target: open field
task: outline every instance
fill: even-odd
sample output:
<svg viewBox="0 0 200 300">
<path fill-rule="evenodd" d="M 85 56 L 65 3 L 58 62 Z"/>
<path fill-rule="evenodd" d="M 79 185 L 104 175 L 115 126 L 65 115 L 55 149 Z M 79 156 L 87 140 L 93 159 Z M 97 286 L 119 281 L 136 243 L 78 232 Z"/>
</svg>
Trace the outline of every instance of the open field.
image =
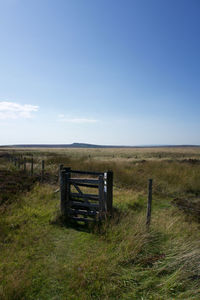
<svg viewBox="0 0 200 300">
<path fill-rule="evenodd" d="M 107 149 L 0 149 L 0 257 L 0 299 L 135 299 L 200 299 L 200 270 L 199 263 L 200 255 L 199 232 L 200 231 L 198 205 L 194 207 L 196 212 L 180 210 L 171 203 L 174 199 L 191 203 L 199 203 L 200 195 L 200 148 L 155 148 Z M 99 228 L 81 230 L 64 225 L 59 218 L 59 193 L 54 193 L 58 188 L 58 168 L 61 163 L 74 169 L 101 171 L 112 169 L 114 173 L 114 216 Z M 10 163 L 6 157 L 7 153 L 22 154 L 28 158 L 33 154 L 35 166 L 35 174 L 32 179 L 29 174 L 25 174 Z M 147 183 L 149 178 L 153 178 L 153 201 L 152 220 L 150 231 L 146 230 L 145 222 L 147 191 Z M 44 182 L 40 183 L 40 163 L 45 159 L 45 168 L 46 176 Z"/>
</svg>

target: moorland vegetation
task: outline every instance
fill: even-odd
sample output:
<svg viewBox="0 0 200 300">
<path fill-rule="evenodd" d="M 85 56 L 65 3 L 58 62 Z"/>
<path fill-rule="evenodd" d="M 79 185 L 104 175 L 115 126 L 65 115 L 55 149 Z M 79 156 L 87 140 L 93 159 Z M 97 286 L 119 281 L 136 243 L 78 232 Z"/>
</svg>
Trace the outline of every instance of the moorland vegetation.
<svg viewBox="0 0 200 300">
<path fill-rule="evenodd" d="M 188 148 L 97 149 L 0 149 L 0 299 L 6 300 L 15 299 L 200 299 L 199 283 L 200 279 L 199 209 L 200 197 L 200 148 Z M 72 168 L 82 170 L 105 171 L 112 168 L 114 175 L 114 212 L 112 218 L 104 222 L 100 228 L 78 228 L 67 226 L 60 220 L 59 215 L 58 171 L 60 163 Z M 34 161 L 34 176 L 30 177 L 28 163 L 26 173 L 19 169 L 8 159 L 10 155 L 22 155 L 28 159 L 33 155 Z M 148 231 L 145 225 L 148 178 L 153 178 L 153 204 L 151 225 Z M 40 180 L 41 160 L 45 160 L 45 177 L 42 183 Z"/>
</svg>

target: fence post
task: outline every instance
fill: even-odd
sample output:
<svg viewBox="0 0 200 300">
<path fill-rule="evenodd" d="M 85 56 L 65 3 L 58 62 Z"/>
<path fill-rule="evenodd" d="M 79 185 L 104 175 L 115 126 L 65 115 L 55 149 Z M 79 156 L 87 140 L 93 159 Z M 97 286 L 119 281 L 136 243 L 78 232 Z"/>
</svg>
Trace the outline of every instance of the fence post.
<svg viewBox="0 0 200 300">
<path fill-rule="evenodd" d="M 151 179 L 149 179 L 148 186 L 148 196 L 147 209 L 146 224 L 147 228 L 149 228 L 151 219 L 151 214 L 152 198 L 152 184 L 153 180 Z"/>
<path fill-rule="evenodd" d="M 69 209 L 70 194 L 71 186 L 69 181 L 71 176 L 71 172 L 70 174 L 71 168 L 65 168 L 66 176 L 66 216 L 68 215 Z"/>
<path fill-rule="evenodd" d="M 70 171 L 72 169 L 68 168 L 64 168 L 66 169 L 61 169 L 60 174 L 60 205 L 61 215 L 66 216 L 67 216 L 68 211 L 68 206 L 70 194 L 70 183 L 69 185 Z"/>
<path fill-rule="evenodd" d="M 15 164 L 15 153 L 13 151 L 12 155 L 13 159 L 13 164 Z"/>
<path fill-rule="evenodd" d="M 60 164 L 59 167 L 58 178 L 58 182 L 60 182 L 61 171 L 63 170 L 63 164 Z"/>
<path fill-rule="evenodd" d="M 16 168 L 17 163 L 17 159 L 15 157 L 14 160 L 14 164 Z"/>
<path fill-rule="evenodd" d="M 100 218 L 102 218 L 103 214 L 105 211 L 105 204 L 104 189 L 104 179 L 103 175 L 99 175 L 99 197 L 100 213 Z"/>
<path fill-rule="evenodd" d="M 111 216 L 112 214 L 113 198 L 113 172 L 110 170 L 108 170 L 107 173 L 107 195 L 106 199 L 107 211 Z"/>
<path fill-rule="evenodd" d="M 26 172 L 26 156 L 24 159 L 24 172 Z"/>
<path fill-rule="evenodd" d="M 16 159 L 18 160 L 18 167 L 20 170 L 21 161 L 20 163 L 20 158 Z"/>
<path fill-rule="evenodd" d="M 33 156 L 31 159 L 31 176 L 33 176 Z"/>
<path fill-rule="evenodd" d="M 61 215 L 63 215 L 63 217 L 66 213 L 66 174 L 65 170 L 61 170 L 60 175 L 60 205 Z"/>
<path fill-rule="evenodd" d="M 42 160 L 42 167 L 41 178 L 42 183 L 44 179 L 44 160 Z"/>
</svg>

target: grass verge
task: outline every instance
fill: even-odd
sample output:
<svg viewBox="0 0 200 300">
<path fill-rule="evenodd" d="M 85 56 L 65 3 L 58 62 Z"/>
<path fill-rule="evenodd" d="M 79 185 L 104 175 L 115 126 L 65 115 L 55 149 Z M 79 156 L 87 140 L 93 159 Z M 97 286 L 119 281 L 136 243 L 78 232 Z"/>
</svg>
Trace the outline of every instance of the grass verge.
<svg viewBox="0 0 200 300">
<path fill-rule="evenodd" d="M 146 231 L 145 224 L 145 197 L 144 193 L 126 189 L 114 189 L 114 195 L 115 215 L 113 219 L 105 223 L 100 230 L 89 232 L 76 230 L 53 222 L 59 209 L 59 196 L 55 192 L 55 186 L 46 184 L 42 185 L 37 184 L 33 190 L 18 198 L 17 202 L 11 203 L 0 219 L 0 296 L 1 300 L 20 299 L 196 299 L 200 298 L 199 280 L 200 276 L 199 269 L 200 248 L 199 243 L 199 224 L 192 221 L 188 222 L 184 215 L 172 208 L 164 198 L 158 197 L 154 199 L 153 217 L 150 231 Z"/>
</svg>

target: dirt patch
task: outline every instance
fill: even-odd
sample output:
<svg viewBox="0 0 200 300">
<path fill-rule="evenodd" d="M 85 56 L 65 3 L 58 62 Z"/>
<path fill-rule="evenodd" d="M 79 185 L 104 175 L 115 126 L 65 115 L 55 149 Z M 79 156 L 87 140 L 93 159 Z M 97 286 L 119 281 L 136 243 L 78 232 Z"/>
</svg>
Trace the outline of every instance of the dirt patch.
<svg viewBox="0 0 200 300">
<path fill-rule="evenodd" d="M 7 204 L 13 201 L 19 193 L 23 192 L 28 191 L 32 188 L 34 184 L 38 179 L 38 177 L 36 176 L 31 177 L 22 171 L 18 171 L 0 170 L 0 205 L 5 204 Z"/>
<path fill-rule="evenodd" d="M 186 163 L 194 165 L 194 164 L 197 165 L 195 164 L 200 164 L 200 160 L 198 159 L 184 159 L 179 161 L 182 163 Z"/>
<path fill-rule="evenodd" d="M 188 215 L 192 215 L 196 220 L 200 221 L 200 199 L 198 198 L 182 199 L 184 198 L 174 198 L 176 199 L 172 200 L 172 205 L 173 205 L 177 207 L 183 211 Z"/>
</svg>

